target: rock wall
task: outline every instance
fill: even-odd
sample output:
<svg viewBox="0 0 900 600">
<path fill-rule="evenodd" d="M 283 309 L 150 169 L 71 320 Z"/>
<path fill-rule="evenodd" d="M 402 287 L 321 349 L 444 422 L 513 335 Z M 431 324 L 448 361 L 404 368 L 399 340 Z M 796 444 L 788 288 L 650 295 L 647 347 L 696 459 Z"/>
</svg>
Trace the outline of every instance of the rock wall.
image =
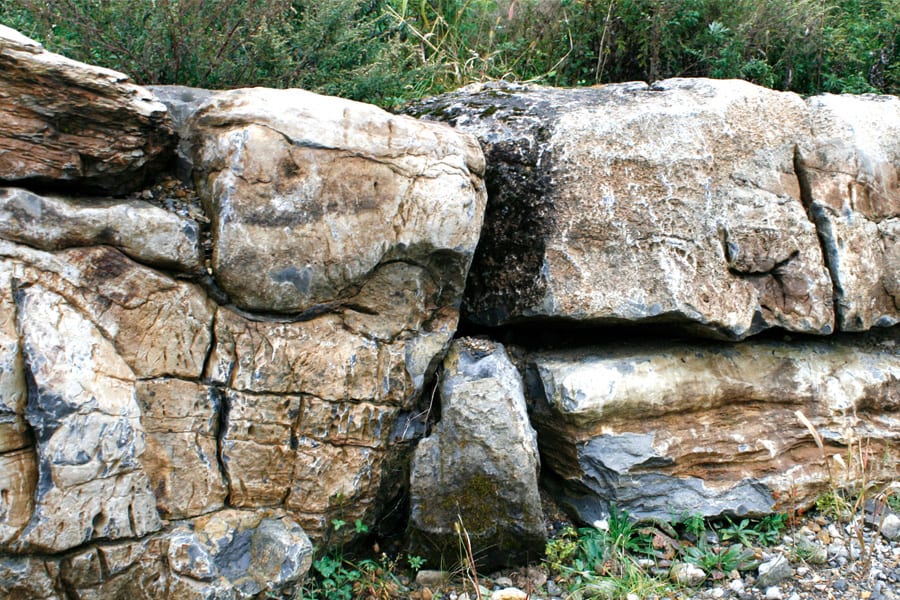
<svg viewBox="0 0 900 600">
<path fill-rule="evenodd" d="M 461 517 L 487 567 L 536 556 L 545 540 L 537 477 L 576 518 L 590 522 L 616 504 L 638 517 L 764 513 L 806 505 L 829 483 L 860 475 L 852 459 L 841 472 L 832 455 L 864 456 L 869 478 L 895 477 L 900 451 L 900 244 L 900 100 L 888 97 L 800 97 L 733 81 L 681 80 L 570 90 L 494 84 L 461 90 L 410 108 L 421 120 L 299 90 L 203 90 L 136 87 L 124 75 L 66 60 L 0 25 L 0 514 L 0 584 L 10 598 L 246 598 L 289 591 L 308 571 L 313 543 L 341 542 L 331 521 L 408 521 L 408 540 L 417 553 L 456 558 L 454 522 Z M 454 341 L 462 310 L 464 332 L 479 335 Z M 820 449 L 806 422 L 825 440 Z"/>
<path fill-rule="evenodd" d="M 250 598 L 284 591 L 304 576 L 311 562 L 311 541 L 333 543 L 333 519 L 374 524 L 404 495 L 411 452 L 424 427 L 418 404 L 456 330 L 461 296 L 482 223 L 485 200 L 483 155 L 474 138 L 441 125 L 389 114 L 375 107 L 295 90 L 249 90 L 200 94 L 198 102 L 178 104 L 174 122 L 164 104 L 119 74 L 58 58 L 7 28 L 0 28 L 1 87 L 0 108 L 5 116 L 0 134 L 0 257 L 0 587 L 12 598 Z M 190 185 L 165 177 L 162 168 L 174 168 L 177 128 L 182 171 L 193 170 Z"/>
<path fill-rule="evenodd" d="M 613 503 L 637 517 L 670 518 L 685 514 L 765 514 L 809 505 L 828 485 L 866 477 L 895 479 L 900 455 L 900 351 L 897 347 L 900 201 L 898 185 L 900 101 L 895 97 L 826 95 L 807 99 L 737 81 L 674 79 L 652 84 L 628 83 L 573 90 L 502 84 L 476 86 L 425 101 L 410 110 L 418 116 L 451 122 L 458 130 L 478 135 L 486 154 L 489 203 L 464 302 L 464 319 L 519 347 L 533 426 L 538 430 L 545 480 L 565 507 L 586 523 L 606 515 Z M 819 449 L 805 418 L 825 441 Z M 845 471 L 834 455 L 848 458 Z"/>
</svg>

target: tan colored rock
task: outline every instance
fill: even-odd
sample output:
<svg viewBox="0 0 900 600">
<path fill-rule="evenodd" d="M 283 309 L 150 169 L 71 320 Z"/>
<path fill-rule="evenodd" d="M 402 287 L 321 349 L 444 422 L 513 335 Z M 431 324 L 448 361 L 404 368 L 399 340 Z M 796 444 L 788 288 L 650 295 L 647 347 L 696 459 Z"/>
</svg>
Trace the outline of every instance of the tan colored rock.
<svg viewBox="0 0 900 600">
<path fill-rule="evenodd" d="M 218 461 L 218 422 L 221 408 L 217 393 L 208 386 L 178 379 L 156 379 L 136 382 L 136 394 L 146 434 L 146 449 L 141 460 L 150 481 L 161 517 L 168 519 L 181 519 L 197 516 L 223 508 L 228 491 Z"/>
<path fill-rule="evenodd" d="M 379 514 L 379 508 L 376 504 L 383 478 L 397 475 L 391 472 L 391 455 L 381 450 L 357 446 L 336 446 L 302 436 L 297 442 L 296 458 L 291 490 L 285 501 L 285 507 L 289 509 L 306 531 L 315 539 L 339 539 L 348 535 L 352 535 L 352 531 L 335 532 L 332 528 L 332 519 L 339 519 L 351 523 L 358 519 L 364 523 L 374 523 Z M 403 484 L 398 481 L 385 483 Z"/>
<path fill-rule="evenodd" d="M 0 259 L 0 454 L 24 448 L 30 444 L 24 417 L 24 413 L 27 396 L 24 367 L 20 350 L 19 336 L 16 327 L 16 309 L 13 297 L 13 282 L 11 276 L 11 266 Z"/>
<path fill-rule="evenodd" d="M 822 95 L 808 99 L 813 126 L 812 138 L 800 146 L 798 165 L 801 170 L 810 211 L 817 224 L 825 253 L 835 284 L 835 302 L 839 328 L 848 331 L 864 331 L 875 326 L 890 326 L 900 322 L 900 194 L 898 190 L 898 170 L 900 161 L 900 99 L 887 96 Z"/>
<path fill-rule="evenodd" d="M 156 377 L 171 376 L 189 379 L 200 378 L 212 338 L 212 323 L 215 305 L 196 284 L 183 282 L 134 262 L 113 248 L 103 246 L 73 249 L 52 253 L 32 249 L 0 240 L 0 258 L 7 258 L 15 278 L 25 283 L 36 282 L 62 296 L 75 308 L 89 317 L 112 342 L 116 350 L 138 377 Z"/>
<path fill-rule="evenodd" d="M 58 573 L 58 567 L 53 562 L 27 556 L 0 556 L 0 580 L 3 584 L 4 599 L 9 600 L 63 600 L 63 596 L 57 593 L 55 583 Z"/>
<path fill-rule="evenodd" d="M 415 369 L 420 363 L 407 365 L 404 347 L 407 340 L 401 339 L 389 344 L 383 344 L 348 330 L 338 315 L 325 315 L 309 321 L 284 323 L 268 321 L 250 321 L 227 309 L 219 309 L 215 324 L 215 345 L 206 375 L 212 381 L 240 391 L 268 394 L 309 394 L 330 401 L 354 400 L 406 406 L 415 401 L 423 373 Z M 441 332 L 445 345 L 450 337 Z"/>
<path fill-rule="evenodd" d="M 161 524 L 147 478 L 139 459 L 144 450 L 143 430 L 137 405 L 132 371 L 98 329 L 60 296 L 37 284 L 19 290 L 17 297 L 17 328 L 21 333 L 25 363 L 32 384 L 25 415 L 36 439 L 38 482 L 34 495 L 33 514 L 23 530 L 7 547 L 22 551 L 61 552 L 98 538 L 112 539 L 145 535 L 160 528 Z"/>
<path fill-rule="evenodd" d="M 170 159 L 176 142 L 173 128 L 165 107 L 145 89 L 135 85 L 124 74 L 74 61 L 46 51 L 40 44 L 7 27 L 0 25 L 0 171 L 0 181 L 49 183 L 64 182 L 112 193 L 121 193 L 139 186 Z"/>
<path fill-rule="evenodd" d="M 58 196 L 42 196 L 20 188 L 0 188 L 0 238 L 49 251 L 73 247 L 100 245 L 114 246 L 136 261 L 155 267 L 193 273 L 198 273 L 202 267 L 199 245 L 199 226 L 197 222 L 138 200 L 123 201 L 108 199 L 77 199 Z"/>
<path fill-rule="evenodd" d="M 414 114 L 446 120 L 479 138 L 487 156 L 486 184 L 493 190 L 478 254 L 473 265 L 465 304 L 468 318 L 482 324 L 497 325 L 551 317 L 594 323 L 671 323 L 715 337 L 743 338 L 770 327 L 823 334 L 833 331 L 832 284 L 824 263 L 815 227 L 805 213 L 794 163 L 795 145 L 810 131 L 807 108 L 800 96 L 772 91 L 740 81 L 672 79 L 653 84 L 629 83 L 571 90 L 494 84 L 440 96 L 413 109 Z"/>
<path fill-rule="evenodd" d="M 228 407 L 227 423 L 222 440 L 222 459 L 230 487 L 229 504 L 238 507 L 273 506 L 283 502 L 290 488 L 296 458 L 292 445 L 296 436 L 295 429 L 300 411 L 300 398 L 296 396 L 278 396 L 250 394 L 228 391 L 225 398 Z"/>
<path fill-rule="evenodd" d="M 540 436 L 545 467 L 564 480 L 563 499 L 587 523 L 604 516 L 612 503 L 636 517 L 669 518 L 673 515 L 764 514 L 807 506 L 829 486 L 829 469 L 841 480 L 859 476 L 859 472 L 843 473 L 833 455 L 847 456 L 848 446 L 870 453 L 868 478 L 894 477 L 892 464 L 900 455 L 900 355 L 892 338 L 880 343 L 852 340 L 815 342 L 747 342 L 731 345 L 653 344 L 538 353 L 530 357 L 528 369 L 533 423 Z M 826 444 L 820 451 L 797 411 L 809 419 Z"/>
<path fill-rule="evenodd" d="M 34 509 L 34 497 L 37 486 L 38 472 L 36 455 L 33 448 L 25 448 L 0 454 L 0 546 L 4 546 L 17 538 L 24 528 L 31 520 Z"/>
<path fill-rule="evenodd" d="M 447 296 L 460 295 L 481 227 L 485 198 L 482 181 L 483 157 L 475 140 L 443 126 L 392 115 L 376 107 L 298 90 L 253 89 L 216 93 L 199 109 L 190 123 L 195 177 L 211 218 L 214 243 L 213 268 L 217 282 L 241 309 L 293 314 L 350 300 L 381 265 L 400 262 L 422 266 L 440 281 Z"/>
</svg>

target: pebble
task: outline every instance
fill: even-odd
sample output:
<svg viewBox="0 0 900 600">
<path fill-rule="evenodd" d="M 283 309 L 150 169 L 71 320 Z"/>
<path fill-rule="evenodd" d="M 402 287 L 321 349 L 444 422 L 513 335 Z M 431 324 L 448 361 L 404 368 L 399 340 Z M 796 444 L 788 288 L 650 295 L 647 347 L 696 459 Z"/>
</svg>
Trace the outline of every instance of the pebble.
<svg viewBox="0 0 900 600">
<path fill-rule="evenodd" d="M 784 555 L 779 554 L 770 560 L 759 565 L 759 575 L 757 583 L 760 588 L 768 588 L 792 576 L 793 574 L 793 569 L 787 559 Z"/>
<path fill-rule="evenodd" d="M 765 595 L 765 600 L 783 600 L 783 595 L 781 589 L 777 586 L 773 586 L 766 588 Z"/>
<path fill-rule="evenodd" d="M 893 513 L 891 513 L 884 518 L 879 529 L 882 536 L 889 540 L 895 540 L 900 538 L 900 517 Z"/>
<path fill-rule="evenodd" d="M 437 588 L 441 586 L 442 584 L 448 577 L 447 573 L 439 570 L 433 570 L 423 569 L 418 571 L 415 580 L 416 584 L 422 587 Z"/>
<path fill-rule="evenodd" d="M 689 563 L 681 563 L 672 568 L 672 576 L 674 580 L 680 584 L 692 587 L 701 584 L 706 578 L 706 572 L 694 565 Z"/>
</svg>

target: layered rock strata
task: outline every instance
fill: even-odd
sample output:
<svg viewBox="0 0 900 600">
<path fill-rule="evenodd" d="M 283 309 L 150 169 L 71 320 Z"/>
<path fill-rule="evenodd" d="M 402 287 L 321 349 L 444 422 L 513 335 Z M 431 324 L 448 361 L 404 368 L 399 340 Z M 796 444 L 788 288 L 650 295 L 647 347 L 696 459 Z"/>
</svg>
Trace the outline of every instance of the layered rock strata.
<svg viewBox="0 0 900 600">
<path fill-rule="evenodd" d="M 662 343 L 535 353 L 527 359 L 528 387 L 533 423 L 540 435 L 543 460 L 557 478 L 559 497 L 585 523 L 604 517 L 613 505 L 636 517 L 668 520 L 685 515 L 715 516 L 724 513 L 759 516 L 808 506 L 831 485 L 842 485 L 864 477 L 871 481 L 895 478 L 900 452 L 900 353 L 893 340 L 854 339 L 793 342 L 749 341 L 738 344 L 666 344 Z"/>
<path fill-rule="evenodd" d="M 173 127 L 165 106 L 144 88 L 135 85 L 122 73 L 77 62 L 47 51 L 38 43 L 0 24 L 0 176 L 0 181 L 50 185 L 65 184 L 102 192 L 119 193 L 137 188 L 171 159 L 176 141 Z"/>
</svg>

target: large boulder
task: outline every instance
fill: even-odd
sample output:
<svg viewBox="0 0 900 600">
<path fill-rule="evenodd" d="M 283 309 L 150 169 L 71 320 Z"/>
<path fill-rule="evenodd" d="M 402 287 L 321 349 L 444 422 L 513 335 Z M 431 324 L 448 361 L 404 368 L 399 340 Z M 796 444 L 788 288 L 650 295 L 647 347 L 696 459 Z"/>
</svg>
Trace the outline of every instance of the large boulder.
<svg viewBox="0 0 900 600">
<path fill-rule="evenodd" d="M 669 519 L 684 514 L 710 516 L 722 514 L 759 515 L 805 507 L 830 487 L 864 476 L 872 479 L 897 476 L 893 466 L 900 455 L 900 354 L 893 338 L 810 342 L 747 341 L 737 344 L 682 344 L 650 343 L 601 348 L 537 352 L 528 357 L 527 384 L 533 423 L 539 434 L 545 469 L 559 483 L 558 496 L 582 521 L 591 522 L 608 514 L 612 504 L 637 517 Z M 866 464 L 850 459 L 843 461 L 853 472 L 844 472 L 833 455 L 860 457 Z M 824 442 L 821 450 L 799 412 L 807 419 Z"/>
<path fill-rule="evenodd" d="M 794 163 L 797 140 L 809 131 L 808 109 L 800 96 L 772 91 L 739 81 L 673 79 L 654 84 L 630 83 L 578 89 L 559 89 L 495 84 L 440 96 L 411 109 L 414 115 L 449 121 L 459 129 L 477 135 L 486 153 L 489 203 L 485 226 L 466 293 L 466 317 L 480 324 L 497 325 L 552 318 L 594 323 L 674 323 L 713 337 L 742 338 L 775 326 L 795 331 L 824 334 L 834 330 L 832 283 L 824 262 L 815 227 L 807 216 Z"/>
<path fill-rule="evenodd" d="M 0 174 L 0 181 L 24 183 L 53 184 L 67 183 L 77 187 L 118 194 L 137 188 L 171 159 L 176 139 L 166 108 L 149 91 L 130 82 L 126 75 L 111 70 L 84 64 L 47 51 L 38 43 L 7 27 L 0 25 Z"/>
<path fill-rule="evenodd" d="M 427 557 L 435 564 L 446 564 L 459 558 L 460 525 L 469 537 L 480 568 L 522 564 L 542 554 L 547 539 L 537 481 L 540 464 L 536 435 L 529 422 L 521 377 L 502 345 L 476 338 L 463 338 L 453 343 L 444 362 L 440 385 L 440 420 L 432 434 L 419 443 L 412 463 L 410 495 L 411 509 L 410 521 L 411 553 Z"/>
<path fill-rule="evenodd" d="M 195 180 L 212 222 L 213 250 L 212 267 L 217 282 L 239 308 L 263 312 L 301 313 L 349 302 L 382 266 L 398 262 L 423 268 L 427 277 L 439 282 L 447 304 L 460 295 L 479 234 L 484 210 L 483 157 L 476 141 L 443 125 L 423 123 L 407 117 L 393 115 L 372 106 L 297 90 L 251 89 L 214 94 L 190 120 Z"/>
<path fill-rule="evenodd" d="M 863 331 L 875 326 L 890 326 L 900 322 L 900 190 L 897 185 L 900 166 L 900 99 L 890 96 L 823 95 L 808 99 L 812 119 L 812 137 L 799 146 L 798 168 L 811 214 L 817 224 L 822 245 L 834 280 L 836 313 L 839 328 L 848 331 Z"/>
</svg>

